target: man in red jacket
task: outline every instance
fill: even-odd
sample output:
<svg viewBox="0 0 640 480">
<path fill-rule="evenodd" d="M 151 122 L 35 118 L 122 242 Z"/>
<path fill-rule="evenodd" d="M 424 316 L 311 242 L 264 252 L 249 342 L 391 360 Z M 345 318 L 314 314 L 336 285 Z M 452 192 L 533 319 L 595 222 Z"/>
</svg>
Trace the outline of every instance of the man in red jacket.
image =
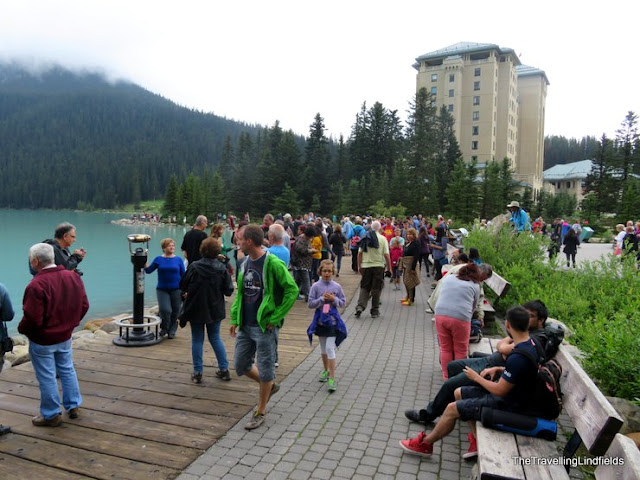
<svg viewBox="0 0 640 480">
<path fill-rule="evenodd" d="M 89 308 L 87 296 L 80 276 L 61 265 L 56 266 L 54 262 L 54 249 L 50 244 L 40 243 L 31 247 L 29 253 L 29 263 L 37 273 L 26 288 L 23 299 L 23 308 L 24 316 L 18 327 L 18 331 L 30 339 L 29 352 L 41 393 L 40 415 L 32 419 L 33 425 L 54 427 L 61 424 L 60 400 L 56 378 L 56 373 L 60 376 L 63 394 L 62 403 L 70 418 L 77 419 L 82 399 L 72 357 L 72 330 L 77 327 Z"/>
</svg>

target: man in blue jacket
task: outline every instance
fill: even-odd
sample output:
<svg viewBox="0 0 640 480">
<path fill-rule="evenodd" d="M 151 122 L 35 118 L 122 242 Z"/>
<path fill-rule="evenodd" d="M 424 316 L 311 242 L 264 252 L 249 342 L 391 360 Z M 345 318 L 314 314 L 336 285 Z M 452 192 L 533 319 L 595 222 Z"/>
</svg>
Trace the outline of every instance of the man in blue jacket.
<svg viewBox="0 0 640 480">
<path fill-rule="evenodd" d="M 511 217 L 510 222 L 514 223 L 514 229 L 516 232 L 531 231 L 532 229 L 530 221 L 529 216 L 526 211 L 521 208 L 518 201 L 513 201 L 507 205 L 507 207 L 511 213 Z"/>
</svg>

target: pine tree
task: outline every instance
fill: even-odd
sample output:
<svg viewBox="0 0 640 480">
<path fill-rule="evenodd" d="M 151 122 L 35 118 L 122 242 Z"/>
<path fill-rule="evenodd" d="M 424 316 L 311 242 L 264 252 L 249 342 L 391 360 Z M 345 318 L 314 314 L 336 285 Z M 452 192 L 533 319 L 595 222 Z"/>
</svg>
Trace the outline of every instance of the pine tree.
<svg viewBox="0 0 640 480">
<path fill-rule="evenodd" d="M 324 120 L 318 112 L 310 126 L 305 149 L 305 166 L 302 184 L 305 186 L 303 193 L 303 200 L 306 206 L 314 203 L 314 197 L 318 196 L 319 208 L 311 208 L 312 211 L 326 211 L 328 190 L 324 187 L 328 184 L 331 165 L 331 156 L 328 146 L 328 140 L 325 134 L 325 127 Z M 310 188 L 313 186 L 318 186 L 321 188 Z"/>
<path fill-rule="evenodd" d="M 178 211 L 178 185 L 177 178 L 174 174 L 170 176 L 169 181 L 167 185 L 165 196 L 164 207 L 164 215 L 177 215 Z"/>
<path fill-rule="evenodd" d="M 433 103 L 431 94 L 425 88 L 421 88 L 416 94 L 414 101 L 411 103 L 407 123 L 407 151 L 406 162 L 396 162 L 392 176 L 393 190 L 392 195 L 403 195 L 396 189 L 406 190 L 407 182 L 402 187 L 401 179 L 412 179 L 411 197 L 402 199 L 403 205 L 407 205 L 410 212 L 418 213 L 424 208 L 429 211 L 435 211 L 438 207 L 436 185 L 437 181 L 436 174 L 438 168 L 435 158 L 437 121 L 436 116 L 437 110 Z"/>
<path fill-rule="evenodd" d="M 275 198 L 273 205 L 273 211 L 280 213 L 289 213 L 294 216 L 302 212 L 302 208 L 298 195 L 292 187 L 285 181 L 284 187 L 280 195 Z"/>
</svg>

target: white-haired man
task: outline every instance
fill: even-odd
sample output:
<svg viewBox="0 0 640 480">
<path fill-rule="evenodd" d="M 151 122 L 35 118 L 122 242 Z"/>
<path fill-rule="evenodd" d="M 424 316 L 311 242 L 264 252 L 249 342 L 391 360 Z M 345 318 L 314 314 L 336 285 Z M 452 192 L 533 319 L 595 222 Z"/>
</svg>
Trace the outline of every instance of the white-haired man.
<svg viewBox="0 0 640 480">
<path fill-rule="evenodd" d="M 41 394 L 40 414 L 32 419 L 33 425 L 55 427 L 61 424 L 60 400 L 56 378 L 56 373 L 60 378 L 63 396 L 62 402 L 70 418 L 77 418 L 82 400 L 77 377 L 73 362 L 71 337 L 73 329 L 77 327 L 89 308 L 89 304 L 83 283 L 79 276 L 61 265 L 56 266 L 54 262 L 54 249 L 50 244 L 40 243 L 32 246 L 29 252 L 29 261 L 31 268 L 37 272 L 25 290 L 23 300 L 23 318 L 18 327 L 18 331 L 30 339 L 29 351 L 33 368 L 38 381 Z"/>
<path fill-rule="evenodd" d="M 379 233 L 381 226 L 380 222 L 376 220 L 371 224 L 371 229 L 361 240 L 357 256 L 357 261 L 358 273 L 362 276 L 358 301 L 355 314 L 358 319 L 367 306 L 369 298 L 371 298 L 371 318 L 378 318 L 380 314 L 379 308 L 381 295 L 384 284 L 384 270 L 391 271 L 391 264 L 389 250 L 389 246 L 386 238 Z"/>
</svg>

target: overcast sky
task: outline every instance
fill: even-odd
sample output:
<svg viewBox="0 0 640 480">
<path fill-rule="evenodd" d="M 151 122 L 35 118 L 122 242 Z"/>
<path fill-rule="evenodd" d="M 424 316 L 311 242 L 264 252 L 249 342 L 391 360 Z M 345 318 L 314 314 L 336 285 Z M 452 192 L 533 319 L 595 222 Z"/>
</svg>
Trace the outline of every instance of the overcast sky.
<svg viewBox="0 0 640 480">
<path fill-rule="evenodd" d="M 560 0 L 459 2 L 350 0 L 311 2 L 300 0 L 189 1 L 141 0 L 0 0 L 0 60 L 21 59 L 32 65 L 51 61 L 72 68 L 100 69 L 113 78 L 124 78 L 182 105 L 241 121 L 271 125 L 278 119 L 282 127 L 306 135 L 316 113 L 323 115 L 329 136 L 348 135 L 363 101 L 370 105 L 377 101 L 405 118 L 409 103 L 415 94 L 416 71 L 412 66 L 417 56 L 463 41 L 496 44 L 514 49 L 523 63 L 545 70 L 549 81 L 545 133 L 572 137 L 613 135 L 629 110 L 640 113 L 639 63 L 637 54 L 640 2 L 615 0 L 605 2 Z"/>
</svg>

